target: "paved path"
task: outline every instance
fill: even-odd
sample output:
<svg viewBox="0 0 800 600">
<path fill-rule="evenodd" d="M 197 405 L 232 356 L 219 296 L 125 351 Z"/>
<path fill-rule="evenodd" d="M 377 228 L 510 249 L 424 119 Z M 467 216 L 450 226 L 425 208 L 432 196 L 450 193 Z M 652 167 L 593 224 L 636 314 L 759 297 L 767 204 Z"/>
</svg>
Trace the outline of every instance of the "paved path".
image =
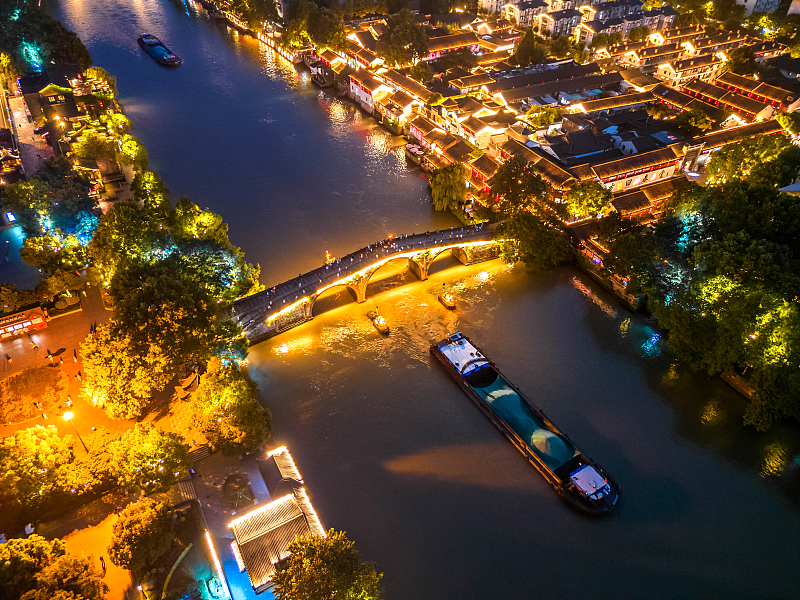
<svg viewBox="0 0 800 600">
<path fill-rule="evenodd" d="M 10 93 L 11 118 L 14 126 L 14 133 L 16 134 L 24 171 L 26 177 L 30 177 L 41 165 L 43 161 L 53 156 L 53 150 L 40 135 L 34 134 L 34 129 L 38 126 L 34 123 L 29 123 L 24 99 L 21 93 Z"/>
</svg>

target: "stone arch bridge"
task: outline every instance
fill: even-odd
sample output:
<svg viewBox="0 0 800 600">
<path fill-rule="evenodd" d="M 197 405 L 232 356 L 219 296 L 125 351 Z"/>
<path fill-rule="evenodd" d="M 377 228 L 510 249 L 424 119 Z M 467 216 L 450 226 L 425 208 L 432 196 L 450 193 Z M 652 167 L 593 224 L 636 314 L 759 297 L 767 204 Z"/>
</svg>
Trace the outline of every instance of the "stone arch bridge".
<svg viewBox="0 0 800 600">
<path fill-rule="evenodd" d="M 407 258 L 410 271 L 421 280 L 426 280 L 431 263 L 442 253 L 449 251 L 461 262 L 466 265 L 495 258 L 499 255 L 499 245 L 494 239 L 494 226 L 487 224 L 476 225 L 403 236 L 377 242 L 282 284 L 236 301 L 227 308 L 223 317 L 239 324 L 252 343 L 259 342 L 312 319 L 313 305 L 322 293 L 334 287 L 345 286 L 359 303 L 365 301 L 368 281 L 380 267 L 393 260 Z"/>
</svg>

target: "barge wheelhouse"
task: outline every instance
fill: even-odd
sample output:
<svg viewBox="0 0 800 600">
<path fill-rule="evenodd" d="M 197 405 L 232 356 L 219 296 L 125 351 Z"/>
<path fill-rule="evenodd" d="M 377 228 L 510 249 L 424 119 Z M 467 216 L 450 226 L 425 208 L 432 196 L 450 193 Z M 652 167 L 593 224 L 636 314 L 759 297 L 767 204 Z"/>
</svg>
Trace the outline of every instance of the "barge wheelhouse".
<svg viewBox="0 0 800 600">
<path fill-rule="evenodd" d="M 601 467 L 583 455 L 566 435 L 556 428 L 548 418 L 524 396 L 465 335 L 457 333 L 430 347 L 431 351 L 471 399 L 526 457 L 566 502 L 576 508 L 590 514 L 603 514 L 611 512 L 617 504 L 619 494 L 617 485 Z"/>
</svg>

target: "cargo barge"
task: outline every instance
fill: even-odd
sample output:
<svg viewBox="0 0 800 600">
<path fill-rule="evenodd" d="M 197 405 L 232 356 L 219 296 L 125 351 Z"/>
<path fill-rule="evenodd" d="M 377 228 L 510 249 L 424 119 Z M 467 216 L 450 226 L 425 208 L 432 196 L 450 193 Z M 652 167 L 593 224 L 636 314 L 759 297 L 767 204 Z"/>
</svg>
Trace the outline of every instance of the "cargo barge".
<svg viewBox="0 0 800 600">
<path fill-rule="evenodd" d="M 563 433 L 509 381 L 483 353 L 463 334 L 457 333 L 430 347 L 432 354 L 439 360 L 468 396 L 521 452 L 570 506 L 589 514 L 598 515 L 610 513 L 616 507 L 619 496 L 618 486 L 601 467 L 582 454 L 567 436 Z"/>
<path fill-rule="evenodd" d="M 137 39 L 140 46 L 157 62 L 163 66 L 179 66 L 181 63 L 181 58 L 175 55 L 156 37 L 150 34 L 144 33 Z"/>
</svg>

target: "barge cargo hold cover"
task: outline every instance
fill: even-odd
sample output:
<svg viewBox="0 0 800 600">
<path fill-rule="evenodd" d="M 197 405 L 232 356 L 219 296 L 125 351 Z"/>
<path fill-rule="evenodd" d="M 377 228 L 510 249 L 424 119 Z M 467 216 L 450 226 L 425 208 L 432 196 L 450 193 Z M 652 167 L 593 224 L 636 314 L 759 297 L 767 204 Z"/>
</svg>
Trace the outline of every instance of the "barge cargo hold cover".
<svg viewBox="0 0 800 600">
<path fill-rule="evenodd" d="M 611 512 L 617 504 L 619 494 L 617 485 L 602 468 L 580 452 L 568 437 L 552 424 L 550 420 L 521 393 L 465 335 L 457 333 L 431 347 L 431 351 L 444 366 L 470 398 L 528 459 L 554 488 L 559 495 L 572 506 L 590 514 L 603 514 Z"/>
</svg>

